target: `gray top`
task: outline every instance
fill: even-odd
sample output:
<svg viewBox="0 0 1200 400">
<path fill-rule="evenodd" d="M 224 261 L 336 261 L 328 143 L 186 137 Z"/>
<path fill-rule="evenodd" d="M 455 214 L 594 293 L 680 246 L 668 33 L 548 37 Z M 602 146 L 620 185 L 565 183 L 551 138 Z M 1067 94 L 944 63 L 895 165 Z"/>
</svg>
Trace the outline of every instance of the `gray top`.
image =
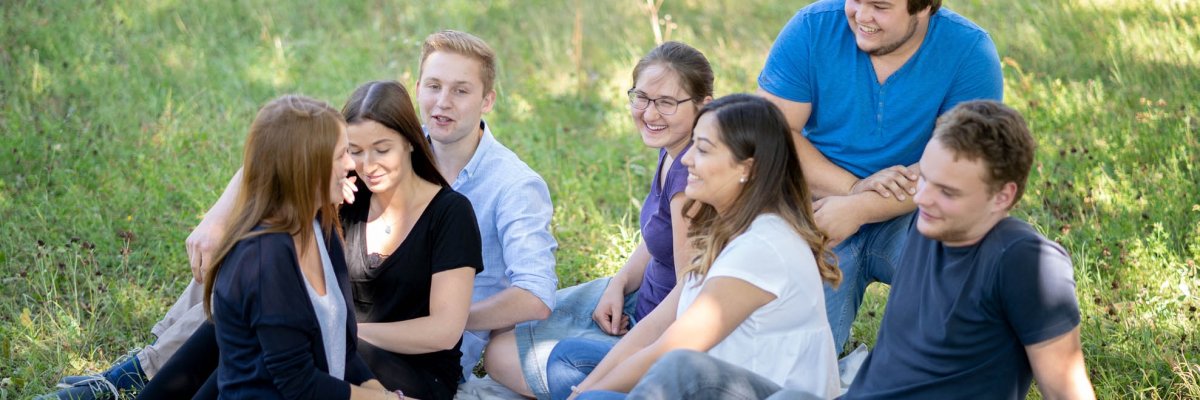
<svg viewBox="0 0 1200 400">
<path fill-rule="evenodd" d="M 341 295 L 325 243 L 318 235 L 318 246 L 325 278 L 325 296 L 318 295 L 309 281 L 305 286 L 319 323 L 327 362 L 329 375 L 339 379 L 344 379 L 346 352 L 346 327 L 347 310 L 345 300 Z M 314 220 L 314 231 L 319 234 L 321 230 L 318 222 Z"/>
</svg>

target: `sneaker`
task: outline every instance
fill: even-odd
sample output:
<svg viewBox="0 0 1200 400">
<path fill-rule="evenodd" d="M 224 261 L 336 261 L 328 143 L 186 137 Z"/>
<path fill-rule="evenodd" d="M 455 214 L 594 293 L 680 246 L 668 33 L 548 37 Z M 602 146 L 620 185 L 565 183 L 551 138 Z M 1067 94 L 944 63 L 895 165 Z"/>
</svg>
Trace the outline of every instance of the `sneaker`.
<svg viewBox="0 0 1200 400">
<path fill-rule="evenodd" d="M 119 398 L 120 392 L 117 387 L 103 377 L 98 375 L 79 380 L 75 380 L 75 383 L 62 389 L 57 392 L 36 397 L 35 400 L 114 400 Z M 60 387 L 67 385 L 60 383 Z"/>
<path fill-rule="evenodd" d="M 46 399 L 100 399 L 119 398 L 119 391 L 140 391 L 145 385 L 148 380 L 139 360 L 136 356 L 139 350 L 134 350 L 121 357 L 114 365 L 104 372 L 95 375 L 65 376 L 55 386 L 63 389 Z"/>
</svg>

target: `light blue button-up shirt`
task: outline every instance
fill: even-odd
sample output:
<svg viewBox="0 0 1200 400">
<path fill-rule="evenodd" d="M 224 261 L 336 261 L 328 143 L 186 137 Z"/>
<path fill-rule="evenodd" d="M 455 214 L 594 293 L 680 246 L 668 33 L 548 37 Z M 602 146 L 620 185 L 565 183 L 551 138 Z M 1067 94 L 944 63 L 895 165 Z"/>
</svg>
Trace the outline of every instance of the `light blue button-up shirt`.
<svg viewBox="0 0 1200 400">
<path fill-rule="evenodd" d="M 558 280 L 555 270 L 555 253 L 557 244 L 549 229 L 553 214 L 553 207 L 547 185 L 544 180 L 514 153 L 496 140 L 487 125 L 481 121 L 484 132 L 481 140 L 473 156 L 451 185 L 452 189 L 466 196 L 473 205 L 482 238 L 484 271 L 476 275 L 472 303 L 492 296 L 511 286 L 527 290 L 544 302 L 548 308 L 553 309 Z M 463 377 L 468 376 L 479 361 L 490 336 L 489 331 L 469 331 L 463 335 L 462 352 Z"/>
</svg>

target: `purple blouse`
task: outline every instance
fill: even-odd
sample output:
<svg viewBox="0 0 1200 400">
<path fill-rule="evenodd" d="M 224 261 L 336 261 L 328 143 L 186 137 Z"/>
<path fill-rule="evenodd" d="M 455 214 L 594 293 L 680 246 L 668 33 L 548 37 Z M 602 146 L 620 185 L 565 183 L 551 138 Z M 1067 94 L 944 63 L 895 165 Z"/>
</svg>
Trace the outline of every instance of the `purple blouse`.
<svg viewBox="0 0 1200 400">
<path fill-rule="evenodd" d="M 665 183 L 659 184 L 667 153 L 666 149 L 660 149 L 659 159 L 650 192 L 644 201 L 640 216 L 641 233 L 651 257 L 645 271 L 639 291 L 634 316 L 634 320 L 640 320 L 651 312 L 666 296 L 676 284 L 673 244 L 673 236 L 670 201 L 677 194 L 683 192 L 686 186 L 687 169 L 680 161 L 682 155 L 690 148 L 690 144 L 673 159 L 666 172 Z"/>
</svg>

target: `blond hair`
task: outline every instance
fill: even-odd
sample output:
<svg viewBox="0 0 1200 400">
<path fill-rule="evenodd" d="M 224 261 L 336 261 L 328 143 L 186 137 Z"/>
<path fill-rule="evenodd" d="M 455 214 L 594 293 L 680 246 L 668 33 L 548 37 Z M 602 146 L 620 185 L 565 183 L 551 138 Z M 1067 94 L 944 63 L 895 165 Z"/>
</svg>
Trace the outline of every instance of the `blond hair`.
<svg viewBox="0 0 1200 400">
<path fill-rule="evenodd" d="M 493 91 L 496 74 L 496 56 L 494 50 L 485 42 L 481 39 L 468 33 L 452 30 L 442 30 L 427 36 L 423 44 L 419 70 L 420 76 L 424 76 L 423 70 L 425 61 L 432 53 L 441 51 L 456 54 L 475 59 L 481 63 L 481 79 L 483 86 L 483 96 Z"/>
</svg>

